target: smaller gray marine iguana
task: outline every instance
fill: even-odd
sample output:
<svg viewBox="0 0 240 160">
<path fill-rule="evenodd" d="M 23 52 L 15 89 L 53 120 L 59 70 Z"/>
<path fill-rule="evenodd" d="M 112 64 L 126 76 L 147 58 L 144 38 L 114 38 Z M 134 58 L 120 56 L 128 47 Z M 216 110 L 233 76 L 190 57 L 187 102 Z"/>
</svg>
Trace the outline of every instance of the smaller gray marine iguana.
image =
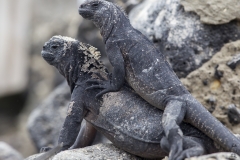
<svg viewBox="0 0 240 160">
<path fill-rule="evenodd" d="M 102 95 L 102 94 L 119 90 L 123 84 L 125 79 L 132 88 L 144 99 L 152 105 L 164 111 L 163 119 L 162 119 L 164 131 L 171 146 L 171 150 L 170 159 L 174 159 L 181 152 L 182 142 L 182 133 L 178 125 L 184 120 L 196 127 L 215 141 L 225 149 L 236 153 L 240 156 L 240 141 L 222 124 L 207 111 L 187 90 L 176 75 L 162 53 L 156 49 L 153 43 L 149 40 L 140 32 L 132 27 L 128 18 L 124 12 L 115 4 L 102 0 L 89 0 L 81 5 L 79 8 L 79 13 L 82 17 L 93 21 L 96 26 L 100 28 L 101 34 L 106 45 L 106 52 L 110 62 L 113 67 L 112 78 L 107 81 L 90 80 L 88 83 L 99 83 L 87 88 L 90 89 L 102 88 L 103 90 L 97 94 L 97 97 Z"/>
<path fill-rule="evenodd" d="M 63 150 L 84 147 L 91 144 L 95 136 L 97 130 L 107 137 L 114 145 L 132 154 L 147 158 L 162 158 L 168 155 L 170 147 L 168 142 L 165 137 L 161 121 L 164 112 L 152 106 L 135 93 L 131 88 L 125 86 L 119 91 L 106 94 L 99 99 L 94 98 L 101 89 L 91 90 L 86 90 L 90 85 L 85 82 L 90 79 L 102 79 L 107 80 L 108 76 L 105 66 L 98 61 L 99 53 L 94 47 L 77 41 L 71 38 L 59 36 L 54 36 L 44 45 L 41 53 L 43 58 L 51 65 L 55 66 L 66 79 L 71 89 L 71 100 L 68 107 L 68 113 L 59 136 L 59 144 L 63 143 Z M 198 156 L 204 154 L 218 152 L 219 150 L 215 146 L 213 141 L 203 133 L 196 128 L 189 124 L 182 122 L 179 126 L 183 132 L 183 150 L 175 160 L 180 160 L 192 156 Z M 81 126 L 81 122 L 83 118 L 87 121 L 86 126 Z M 50 153 L 45 153 L 49 156 Z"/>
</svg>

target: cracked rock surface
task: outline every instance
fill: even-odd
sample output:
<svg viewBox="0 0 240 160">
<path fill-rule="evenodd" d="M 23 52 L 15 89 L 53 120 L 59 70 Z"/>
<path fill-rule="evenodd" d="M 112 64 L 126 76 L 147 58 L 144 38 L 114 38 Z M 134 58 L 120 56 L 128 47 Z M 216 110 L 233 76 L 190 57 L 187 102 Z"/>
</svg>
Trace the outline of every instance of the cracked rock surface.
<svg viewBox="0 0 240 160">
<path fill-rule="evenodd" d="M 221 24 L 230 22 L 232 20 L 236 19 L 240 20 L 240 11 L 239 13 L 240 5 L 240 1 L 238 0 L 210 0 L 212 1 L 206 0 L 181 0 L 181 3 L 184 7 L 185 11 L 192 11 L 196 13 L 200 16 L 200 20 L 204 23 L 211 24 Z"/>
</svg>

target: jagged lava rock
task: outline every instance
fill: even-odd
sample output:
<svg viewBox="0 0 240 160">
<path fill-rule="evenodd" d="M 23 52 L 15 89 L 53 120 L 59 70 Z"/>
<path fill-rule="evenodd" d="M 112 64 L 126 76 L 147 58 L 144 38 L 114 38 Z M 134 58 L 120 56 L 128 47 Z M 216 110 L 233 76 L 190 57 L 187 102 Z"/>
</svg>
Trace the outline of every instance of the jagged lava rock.
<svg viewBox="0 0 240 160">
<path fill-rule="evenodd" d="M 192 12 L 185 12 L 183 7 L 180 3 L 180 0 L 170 0 L 166 1 L 152 0 L 145 0 L 144 2 L 136 7 L 130 12 L 129 16 L 131 23 L 134 27 L 140 31 L 156 44 L 159 49 L 166 57 L 172 66 L 174 70 L 179 77 L 184 77 L 194 70 L 198 68 L 205 62 L 211 58 L 215 53 L 219 51 L 224 44 L 235 40 L 240 39 L 240 30 L 237 28 L 239 27 L 236 21 L 230 22 L 231 23 L 215 26 L 217 25 L 212 25 L 202 24 L 199 18 L 199 16 Z"/>
<path fill-rule="evenodd" d="M 228 122 L 227 111 L 227 107 L 231 104 L 237 105 L 236 107 L 240 108 L 240 77 L 239 79 L 240 71 L 240 65 L 237 65 L 234 70 L 226 64 L 233 59 L 235 55 L 239 54 L 240 50 L 240 41 L 236 41 L 226 44 L 221 50 L 221 51 L 214 55 L 209 61 L 204 64 L 198 69 L 189 74 L 186 78 L 180 79 L 184 84 L 193 95 L 196 98 L 209 110 L 212 110 L 213 115 L 217 118 L 222 122 L 235 133 L 240 133 L 240 128 L 239 130 L 240 125 L 233 126 Z M 216 76 L 216 73 L 221 73 L 223 76 Z"/>
<path fill-rule="evenodd" d="M 238 19 L 240 20 L 240 11 L 239 13 L 240 7 L 240 1 L 238 0 L 210 0 L 212 1 L 206 0 L 181 0 L 181 3 L 184 7 L 185 11 L 192 11 L 196 13 L 200 16 L 200 20 L 204 23 L 211 24 L 221 24 L 230 22 L 231 20 Z"/>
<path fill-rule="evenodd" d="M 7 144 L 3 142 L 0 142 L 0 160 L 23 160 L 23 158 L 21 154 L 19 153 L 14 149 Z"/>
</svg>

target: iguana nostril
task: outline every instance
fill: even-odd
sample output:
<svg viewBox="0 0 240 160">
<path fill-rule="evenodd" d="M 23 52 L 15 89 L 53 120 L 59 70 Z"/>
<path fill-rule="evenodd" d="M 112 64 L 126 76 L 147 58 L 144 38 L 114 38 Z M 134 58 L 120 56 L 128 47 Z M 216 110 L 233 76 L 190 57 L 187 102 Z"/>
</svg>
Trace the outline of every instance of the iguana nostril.
<svg viewBox="0 0 240 160">
<path fill-rule="evenodd" d="M 79 8 L 82 8 L 86 5 L 83 4 L 81 4 Z"/>
</svg>

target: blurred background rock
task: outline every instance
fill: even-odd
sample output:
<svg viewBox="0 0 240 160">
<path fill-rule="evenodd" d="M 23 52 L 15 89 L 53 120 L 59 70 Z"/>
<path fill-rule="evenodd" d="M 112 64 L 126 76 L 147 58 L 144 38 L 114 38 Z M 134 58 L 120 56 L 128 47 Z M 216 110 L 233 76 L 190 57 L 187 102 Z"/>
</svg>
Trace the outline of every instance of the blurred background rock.
<svg viewBox="0 0 240 160">
<path fill-rule="evenodd" d="M 56 103 L 51 101 L 51 97 L 46 99 L 47 96 L 53 91 L 55 87 L 62 83 L 63 79 L 56 70 L 45 62 L 42 58 L 40 54 L 43 44 L 54 35 L 61 35 L 75 38 L 83 42 L 88 43 L 98 48 L 103 55 L 101 60 L 111 68 L 104 53 L 104 45 L 99 31 L 90 21 L 84 20 L 78 15 L 77 7 L 85 0 L 71 0 L 67 1 L 63 0 L 23 0 L 19 1 L 11 0 L 0 0 L 0 141 L 4 141 L 18 151 L 25 157 L 37 152 L 39 148 L 43 145 L 56 143 L 60 128 L 55 126 L 61 126 L 65 113 L 64 107 L 67 103 L 70 93 L 61 91 L 62 95 L 56 95 Z M 218 16 L 210 13 L 205 22 L 206 16 L 205 12 L 213 13 L 222 10 L 226 4 L 225 0 L 198 1 L 176 0 L 164 1 L 166 0 L 110 0 L 117 3 L 125 9 L 129 15 L 130 20 L 134 27 L 138 29 L 150 39 L 165 55 L 175 71 L 195 97 L 203 103 L 210 112 L 236 133 L 240 133 L 239 119 L 230 118 L 232 123 L 229 122 L 229 115 L 238 115 L 239 113 L 227 111 L 229 105 L 240 108 L 240 89 L 239 81 L 240 67 L 238 66 L 240 59 L 240 42 L 232 42 L 240 39 L 240 25 L 238 20 L 239 16 L 233 15 L 226 21 L 226 17 L 228 9 L 224 10 L 226 14 Z M 59 121 L 57 118 L 51 121 L 52 111 L 57 103 L 60 105 L 59 110 Z M 234 1 L 229 8 L 231 14 L 239 5 L 238 1 Z M 27 122 L 32 125 L 31 136 L 34 140 L 32 141 L 26 128 Z M 54 123 L 60 121 L 57 125 L 52 124 L 44 127 L 37 127 L 51 122 Z M 41 117 L 47 107 L 51 107 L 47 113 Z M 199 12 L 206 6 L 210 9 Z M 60 87 L 51 94 L 53 96 Z M 31 119 L 27 120 L 32 111 Z M 216 19 L 210 21 L 212 16 Z M 65 84 L 61 86 L 67 88 Z M 37 136 L 35 140 L 33 134 Z M 186 10 L 192 12 L 186 12 L 184 6 Z M 193 13 L 196 9 L 197 13 Z"/>
</svg>

